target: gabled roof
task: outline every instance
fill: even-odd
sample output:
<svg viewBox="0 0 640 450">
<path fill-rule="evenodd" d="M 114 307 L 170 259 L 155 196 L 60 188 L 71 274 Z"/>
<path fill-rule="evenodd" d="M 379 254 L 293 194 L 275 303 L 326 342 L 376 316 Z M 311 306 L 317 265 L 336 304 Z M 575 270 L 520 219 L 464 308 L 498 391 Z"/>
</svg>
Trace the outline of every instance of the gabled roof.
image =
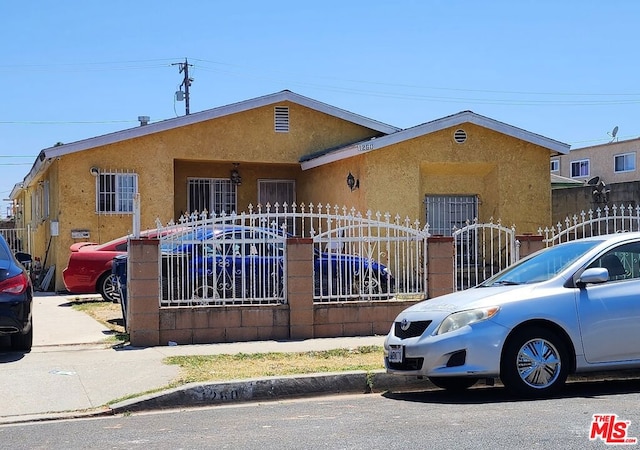
<svg viewBox="0 0 640 450">
<path fill-rule="evenodd" d="M 269 105 L 287 101 L 298 104 L 335 117 L 387 134 L 397 132 L 399 128 L 332 106 L 292 92 L 288 90 L 283 91 L 195 113 L 116 132 L 43 150 L 46 158 L 59 156 L 143 136 L 189 125 Z"/>
<path fill-rule="evenodd" d="M 283 91 L 179 117 L 165 120 L 78 141 L 41 150 L 28 175 L 24 178 L 24 182 L 16 185 L 11 195 L 16 195 L 22 185 L 28 185 L 50 159 L 77 152 L 127 140 L 173 129 L 273 104 L 284 102 L 291 102 L 385 134 L 394 133 L 401 129 L 330 105 L 292 92 L 288 90 Z"/>
<path fill-rule="evenodd" d="M 300 160 L 303 170 L 319 166 L 385 147 L 465 123 L 470 123 L 547 148 L 551 151 L 565 154 L 569 152 L 570 145 L 509 125 L 469 111 L 464 111 L 459 113 L 442 118 L 384 136 L 354 143 L 347 146 L 303 156 Z"/>
</svg>

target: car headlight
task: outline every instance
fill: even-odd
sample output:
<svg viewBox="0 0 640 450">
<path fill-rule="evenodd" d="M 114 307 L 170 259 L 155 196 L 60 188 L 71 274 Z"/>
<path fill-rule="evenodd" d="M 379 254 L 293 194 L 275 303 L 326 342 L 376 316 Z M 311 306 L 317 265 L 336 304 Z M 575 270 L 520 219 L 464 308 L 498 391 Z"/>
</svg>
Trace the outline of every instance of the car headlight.
<svg viewBox="0 0 640 450">
<path fill-rule="evenodd" d="M 436 335 L 442 334 L 459 329 L 467 325 L 488 319 L 494 316 L 499 310 L 499 306 L 494 306 L 490 307 L 462 311 L 451 314 L 444 319 L 436 331 Z"/>
</svg>

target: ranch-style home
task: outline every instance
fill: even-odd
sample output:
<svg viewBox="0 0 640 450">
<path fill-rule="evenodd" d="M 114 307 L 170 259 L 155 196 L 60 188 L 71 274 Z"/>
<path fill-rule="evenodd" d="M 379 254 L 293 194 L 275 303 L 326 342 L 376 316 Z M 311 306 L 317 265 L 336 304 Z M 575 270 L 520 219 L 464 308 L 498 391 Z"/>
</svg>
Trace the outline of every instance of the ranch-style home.
<svg viewBox="0 0 640 450">
<path fill-rule="evenodd" d="M 250 205 L 283 203 L 337 205 L 361 211 L 385 212 L 429 224 L 431 235 L 448 235 L 468 220 L 500 220 L 507 226 L 515 225 L 519 233 L 534 233 L 551 222 L 550 156 L 569 153 L 569 145 L 466 110 L 403 130 L 285 90 L 274 94 L 58 146 L 42 149 L 26 177 L 12 190 L 17 226 L 29 229 L 30 252 L 56 271 L 51 288 L 64 291 L 62 272 L 69 258 L 69 246 L 80 241 L 105 242 L 133 231 L 134 201 L 139 194 L 141 228 L 155 228 L 157 219 L 164 223 L 194 211 L 241 213 Z"/>
</svg>

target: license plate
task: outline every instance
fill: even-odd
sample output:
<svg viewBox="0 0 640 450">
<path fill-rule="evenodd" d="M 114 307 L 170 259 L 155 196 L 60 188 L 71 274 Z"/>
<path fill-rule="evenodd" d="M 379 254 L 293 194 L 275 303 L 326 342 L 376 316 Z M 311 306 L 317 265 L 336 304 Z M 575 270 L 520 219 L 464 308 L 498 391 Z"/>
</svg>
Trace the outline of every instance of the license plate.
<svg viewBox="0 0 640 450">
<path fill-rule="evenodd" d="M 390 363 L 401 363 L 403 362 L 404 352 L 404 347 L 400 345 L 391 345 L 389 348 L 388 358 Z"/>
</svg>

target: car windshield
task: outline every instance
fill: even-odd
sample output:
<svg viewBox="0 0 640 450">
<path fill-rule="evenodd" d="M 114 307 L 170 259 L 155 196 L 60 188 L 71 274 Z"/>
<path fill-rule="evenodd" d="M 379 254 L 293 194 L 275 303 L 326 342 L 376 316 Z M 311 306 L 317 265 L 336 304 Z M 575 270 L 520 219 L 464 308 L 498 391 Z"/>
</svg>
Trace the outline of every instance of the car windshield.
<svg viewBox="0 0 640 450">
<path fill-rule="evenodd" d="M 584 253 L 602 242 L 598 240 L 589 240 L 587 241 L 576 241 L 557 245 L 547 249 L 504 270 L 493 277 L 480 284 L 481 287 L 501 285 L 513 285 L 535 283 L 546 281 L 554 277 L 584 254 Z"/>
</svg>

